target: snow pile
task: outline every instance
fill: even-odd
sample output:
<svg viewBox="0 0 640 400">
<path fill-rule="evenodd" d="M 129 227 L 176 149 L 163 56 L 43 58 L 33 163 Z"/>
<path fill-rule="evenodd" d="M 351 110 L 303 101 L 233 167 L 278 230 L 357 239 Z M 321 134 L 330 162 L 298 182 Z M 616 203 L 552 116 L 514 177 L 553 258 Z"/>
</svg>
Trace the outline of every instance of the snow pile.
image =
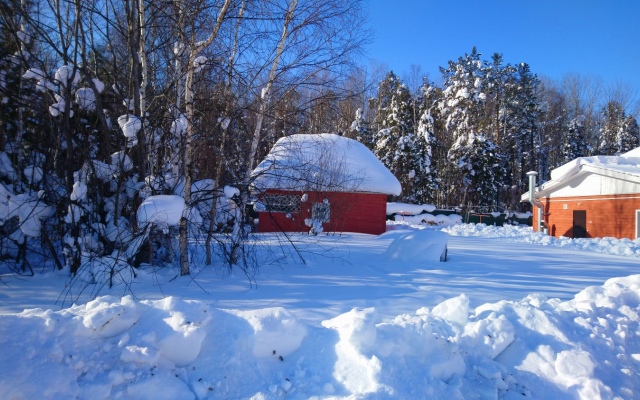
<svg viewBox="0 0 640 400">
<path fill-rule="evenodd" d="M 138 398 L 142 399 L 269 398 L 444 398 L 457 399 L 480 398 L 633 398 L 640 388 L 637 366 L 640 356 L 639 323 L 640 275 L 611 279 L 600 287 L 588 287 L 566 303 L 533 294 L 518 302 L 502 301 L 471 309 L 465 294 L 445 301 L 431 309 L 425 307 L 384 322 L 373 308 L 357 308 L 315 326 L 307 325 L 282 308 L 241 311 L 215 309 L 199 301 L 183 301 L 171 297 L 156 301 L 136 301 L 131 298 L 102 297 L 86 304 L 59 311 L 32 309 L 21 313 L 0 315 L 0 375 L 0 390 L 5 398 Z"/>
<path fill-rule="evenodd" d="M 406 215 L 398 214 L 393 217 L 396 222 L 403 223 L 409 225 L 419 225 L 424 224 L 428 225 L 447 226 L 454 225 L 462 223 L 462 216 L 458 214 L 453 214 L 449 215 L 441 214 L 436 215 L 427 213 L 423 214 L 415 215 Z"/>
<path fill-rule="evenodd" d="M 530 227 L 506 225 L 502 227 L 492 226 L 488 226 L 484 224 L 460 224 L 443 228 L 443 231 L 453 236 L 478 236 L 496 238 L 512 242 L 529 243 L 558 247 L 574 250 L 581 250 L 614 255 L 640 257 L 640 239 L 631 240 L 629 239 L 620 239 L 608 237 L 602 238 L 585 239 L 579 238 L 575 239 L 564 237 L 555 238 L 555 237 L 532 231 Z"/>
<path fill-rule="evenodd" d="M 129 114 L 120 116 L 117 120 L 119 125 L 125 137 L 129 139 L 135 138 L 138 132 L 142 127 L 142 121 L 137 116 Z"/>
<path fill-rule="evenodd" d="M 415 215 L 421 214 L 424 212 L 429 213 L 433 212 L 436 208 L 435 206 L 426 204 L 419 205 L 415 204 L 402 203 L 392 202 L 387 202 L 387 215 L 397 214 L 401 214 L 408 215 L 406 214 Z"/>
<path fill-rule="evenodd" d="M 4 224 L 16 216 L 18 219 L 18 229 L 11 233 L 10 238 L 18 243 L 24 243 L 25 236 L 34 237 L 39 237 L 42 223 L 53 214 L 53 208 L 47 205 L 40 199 L 42 193 L 26 193 L 15 195 L 0 182 L 0 227 L 6 226 Z"/>
<path fill-rule="evenodd" d="M 421 263 L 425 261 L 446 261 L 448 234 L 440 231 L 430 230 L 426 230 L 396 231 L 383 234 L 379 238 L 385 238 L 390 236 L 395 237 L 383 255 L 386 258 L 392 261 L 410 261 L 416 263 Z"/>
<path fill-rule="evenodd" d="M 6 152 L 0 152 L 0 177 L 5 176 L 10 180 L 16 180 L 16 175 L 15 170 L 9 156 Z"/>
<path fill-rule="evenodd" d="M 183 197 L 175 195 L 157 195 L 148 197 L 139 207 L 137 213 L 138 223 L 143 226 L 149 223 L 157 225 L 163 228 L 167 228 L 170 226 L 178 226 L 186 205 Z"/>
</svg>

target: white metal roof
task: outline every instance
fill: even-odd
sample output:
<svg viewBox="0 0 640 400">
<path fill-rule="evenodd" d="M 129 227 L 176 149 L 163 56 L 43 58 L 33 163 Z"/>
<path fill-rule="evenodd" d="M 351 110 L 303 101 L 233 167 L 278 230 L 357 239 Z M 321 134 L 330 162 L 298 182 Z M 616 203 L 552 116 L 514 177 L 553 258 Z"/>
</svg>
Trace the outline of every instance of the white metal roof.
<svg viewBox="0 0 640 400">
<path fill-rule="evenodd" d="M 580 157 L 569 162 L 551 171 L 551 180 L 546 182 L 538 187 L 535 198 L 545 197 L 559 188 L 566 186 L 570 182 L 577 181 L 586 175 L 591 174 L 595 174 L 607 178 L 629 182 L 635 185 L 640 184 L 640 147 L 618 156 L 602 156 Z M 525 192 L 521 197 L 522 202 L 528 200 L 529 196 L 529 192 Z"/>
</svg>

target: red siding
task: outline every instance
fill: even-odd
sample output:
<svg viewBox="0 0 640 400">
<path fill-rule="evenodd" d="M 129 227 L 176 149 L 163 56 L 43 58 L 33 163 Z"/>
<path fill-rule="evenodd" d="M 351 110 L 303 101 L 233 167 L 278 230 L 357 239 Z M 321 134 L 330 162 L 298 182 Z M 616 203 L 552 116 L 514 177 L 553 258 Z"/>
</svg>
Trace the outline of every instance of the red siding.
<svg viewBox="0 0 640 400">
<path fill-rule="evenodd" d="M 543 218 L 549 229 L 549 234 L 556 237 L 562 236 L 573 237 L 573 210 L 585 210 L 587 218 L 587 237 L 611 237 L 635 239 L 636 210 L 640 210 L 640 194 L 632 195 L 611 195 L 540 199 L 544 207 Z M 537 209 L 533 208 L 534 217 L 533 226 L 537 227 Z"/>
<path fill-rule="evenodd" d="M 353 193 L 331 192 L 322 193 L 314 192 L 308 192 L 307 202 L 301 203 L 300 213 L 291 214 L 289 219 L 285 213 L 278 213 L 260 212 L 258 230 L 262 232 L 308 232 L 310 228 L 304 224 L 305 219 L 310 218 L 312 204 L 328 199 L 330 206 L 330 221 L 322 225 L 325 232 L 354 232 L 372 234 L 380 234 L 386 232 L 386 208 L 387 196 L 383 194 L 371 193 Z M 302 198 L 304 192 L 275 190 L 269 190 L 265 194 L 293 194 L 298 195 Z"/>
</svg>

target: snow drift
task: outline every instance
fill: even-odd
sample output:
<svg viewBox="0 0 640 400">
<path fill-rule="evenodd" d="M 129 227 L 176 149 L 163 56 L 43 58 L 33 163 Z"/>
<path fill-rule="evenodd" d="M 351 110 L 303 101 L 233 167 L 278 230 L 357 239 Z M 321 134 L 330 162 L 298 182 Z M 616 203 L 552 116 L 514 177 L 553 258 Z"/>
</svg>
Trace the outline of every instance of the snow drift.
<svg viewBox="0 0 640 400">
<path fill-rule="evenodd" d="M 408 398 L 466 399 L 473 398 L 633 398 L 640 389 L 637 368 L 640 357 L 639 327 L 640 275 L 611 279 L 600 287 L 589 287 L 567 302 L 531 295 L 519 302 L 503 301 L 470 309 L 465 294 L 448 300 L 431 309 L 423 308 L 384 322 L 373 308 L 356 309 L 312 327 L 281 308 L 244 311 L 215 309 L 200 301 L 183 301 L 172 297 L 157 301 L 137 301 L 130 297 L 116 298 L 108 296 L 60 311 L 35 309 L 0 316 L 0 375 L 0 391 L 5 398 L 94 398 L 182 399 L 227 398 L 364 398 L 371 399 Z"/>
</svg>

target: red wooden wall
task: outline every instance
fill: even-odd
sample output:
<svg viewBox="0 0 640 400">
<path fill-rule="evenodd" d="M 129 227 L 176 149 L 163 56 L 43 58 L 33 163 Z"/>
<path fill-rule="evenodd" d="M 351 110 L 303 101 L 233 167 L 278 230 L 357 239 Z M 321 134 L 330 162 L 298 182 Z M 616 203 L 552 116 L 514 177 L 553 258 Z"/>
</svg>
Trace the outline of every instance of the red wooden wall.
<svg viewBox="0 0 640 400">
<path fill-rule="evenodd" d="M 543 218 L 549 229 L 549 234 L 556 237 L 562 236 L 573 237 L 573 210 L 585 210 L 587 219 L 587 237 L 595 238 L 610 237 L 635 239 L 636 221 L 636 210 L 640 210 L 640 193 L 631 195 L 611 195 L 540 199 L 543 205 Z M 533 226 L 537 227 L 537 209 L 533 206 Z"/>
<path fill-rule="evenodd" d="M 301 203 L 300 212 L 291 214 L 289 219 L 285 213 L 265 212 L 259 212 L 259 219 L 258 232 L 307 232 L 311 229 L 304 222 L 306 218 L 311 218 L 311 211 L 313 203 L 320 203 L 327 199 L 330 205 L 330 222 L 323 224 L 323 232 L 354 232 L 378 235 L 386 231 L 386 211 L 387 195 L 374 193 L 312 192 L 284 191 L 280 190 L 268 190 L 265 194 L 295 194 L 301 198 L 305 192 L 308 196 L 306 202 Z"/>
</svg>

